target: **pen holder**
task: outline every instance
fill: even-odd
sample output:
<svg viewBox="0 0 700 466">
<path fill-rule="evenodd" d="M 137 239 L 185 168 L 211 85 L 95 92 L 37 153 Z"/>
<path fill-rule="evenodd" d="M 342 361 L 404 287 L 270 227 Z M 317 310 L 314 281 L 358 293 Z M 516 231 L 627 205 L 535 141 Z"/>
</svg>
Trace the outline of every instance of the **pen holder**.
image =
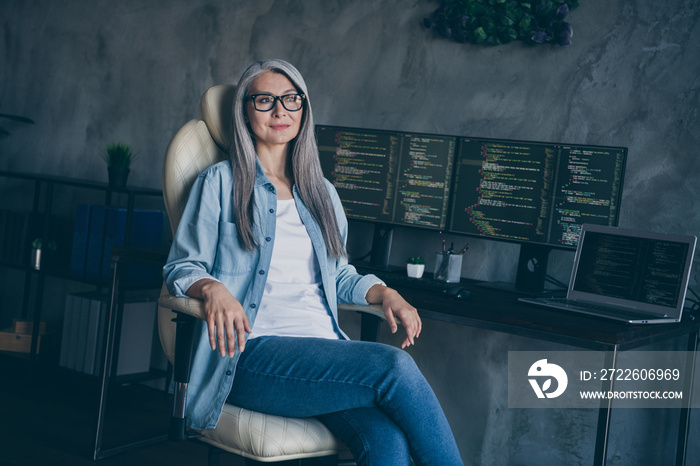
<svg viewBox="0 0 700 466">
<path fill-rule="evenodd" d="M 444 253 L 437 252 L 436 257 L 434 277 L 437 280 L 444 281 L 448 283 L 456 283 L 460 282 L 461 278 L 462 261 L 463 255 L 460 254 Z"/>
</svg>

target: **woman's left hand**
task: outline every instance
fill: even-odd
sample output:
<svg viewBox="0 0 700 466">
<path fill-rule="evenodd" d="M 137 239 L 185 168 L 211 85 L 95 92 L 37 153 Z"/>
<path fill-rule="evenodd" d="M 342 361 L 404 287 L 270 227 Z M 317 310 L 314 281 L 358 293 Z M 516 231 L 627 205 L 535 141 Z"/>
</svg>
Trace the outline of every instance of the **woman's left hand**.
<svg viewBox="0 0 700 466">
<path fill-rule="evenodd" d="M 411 305 L 394 289 L 379 284 L 371 287 L 367 294 L 367 301 L 371 303 L 381 303 L 383 308 L 384 313 L 392 333 L 396 333 L 398 329 L 396 319 L 399 319 L 406 332 L 406 336 L 401 345 L 402 348 L 415 344 L 415 338 L 418 338 L 422 329 L 422 322 L 416 308 Z"/>
</svg>

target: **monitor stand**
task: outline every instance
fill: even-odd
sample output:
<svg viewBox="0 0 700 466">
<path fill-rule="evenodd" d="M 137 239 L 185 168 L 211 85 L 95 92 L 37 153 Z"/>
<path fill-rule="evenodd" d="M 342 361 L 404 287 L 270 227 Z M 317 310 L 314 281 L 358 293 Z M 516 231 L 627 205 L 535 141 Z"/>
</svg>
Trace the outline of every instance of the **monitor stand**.
<svg viewBox="0 0 700 466">
<path fill-rule="evenodd" d="M 366 271 L 388 272 L 392 270 L 389 264 L 393 235 L 393 226 L 381 224 L 374 224 L 374 231 L 369 262 L 352 262 L 355 266 Z"/>
<path fill-rule="evenodd" d="M 370 266 L 378 270 L 389 270 L 389 264 L 393 235 L 393 227 L 379 224 L 375 224 L 370 259 Z"/>
<path fill-rule="evenodd" d="M 549 254 L 551 250 L 550 246 L 526 243 L 520 245 L 520 250 L 515 283 L 501 282 L 482 282 L 477 285 L 495 289 L 534 296 L 547 295 L 560 290 L 549 290 L 545 289 L 545 280 Z"/>
</svg>

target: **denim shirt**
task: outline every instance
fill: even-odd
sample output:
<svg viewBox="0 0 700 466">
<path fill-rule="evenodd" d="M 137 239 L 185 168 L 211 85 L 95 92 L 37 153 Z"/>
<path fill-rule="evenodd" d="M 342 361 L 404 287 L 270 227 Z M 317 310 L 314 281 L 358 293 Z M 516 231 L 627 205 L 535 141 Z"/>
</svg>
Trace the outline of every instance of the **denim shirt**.
<svg viewBox="0 0 700 466">
<path fill-rule="evenodd" d="M 232 202 L 233 179 L 231 164 L 225 160 L 210 167 L 201 173 L 194 183 L 173 241 L 163 273 L 169 292 L 177 296 L 184 296 L 191 285 L 202 278 L 212 278 L 223 283 L 243 307 L 252 327 L 262 298 L 275 239 L 276 211 L 277 196 L 275 187 L 266 176 L 258 161 L 254 186 L 253 233 L 260 247 L 253 251 L 246 250 L 238 241 Z M 187 422 L 190 427 L 198 430 L 215 428 L 232 384 L 239 355 L 237 348 L 234 357 L 223 357 L 209 346 L 206 323 L 200 320 L 195 335 L 193 367 L 187 393 Z M 328 255 L 320 227 L 299 197 L 295 185 L 293 193 L 298 212 L 307 230 L 320 266 L 323 290 L 335 329 L 344 338 L 348 338 L 338 327 L 337 303 L 367 304 L 365 297 L 370 287 L 380 281 L 372 275 L 361 276 L 345 259 L 336 259 Z M 339 198 L 331 183 L 325 180 L 331 198 L 343 242 L 347 240 L 347 221 Z"/>
</svg>

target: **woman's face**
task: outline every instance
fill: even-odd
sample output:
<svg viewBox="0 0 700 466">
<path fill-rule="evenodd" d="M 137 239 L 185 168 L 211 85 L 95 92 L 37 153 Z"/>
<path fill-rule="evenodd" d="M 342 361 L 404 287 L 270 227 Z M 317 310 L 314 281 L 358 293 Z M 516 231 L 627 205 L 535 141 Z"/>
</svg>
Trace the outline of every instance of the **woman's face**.
<svg viewBox="0 0 700 466">
<path fill-rule="evenodd" d="M 287 110 L 279 99 L 273 101 L 273 108 L 268 111 L 262 111 L 256 110 L 253 100 L 249 99 L 245 107 L 246 115 L 256 143 L 258 150 L 265 146 L 270 148 L 281 145 L 286 145 L 296 137 L 299 132 L 304 110 L 292 111 Z M 256 79 L 251 86 L 249 92 L 250 96 L 262 94 L 279 97 L 298 93 L 297 89 L 285 75 L 273 72 L 267 72 Z M 291 104 L 286 105 L 292 109 Z M 263 97 L 263 100 L 270 100 Z"/>
</svg>

